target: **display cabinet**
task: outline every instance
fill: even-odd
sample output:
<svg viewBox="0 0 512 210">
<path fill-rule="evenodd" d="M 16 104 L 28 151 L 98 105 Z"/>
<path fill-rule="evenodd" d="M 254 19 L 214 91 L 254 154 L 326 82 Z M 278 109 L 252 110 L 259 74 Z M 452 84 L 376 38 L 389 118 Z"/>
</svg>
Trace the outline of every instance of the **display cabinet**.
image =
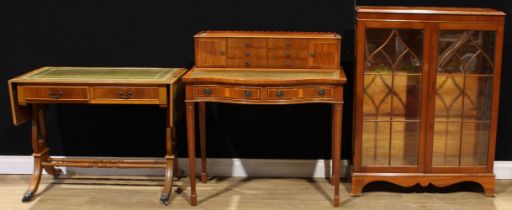
<svg viewBox="0 0 512 210">
<path fill-rule="evenodd" d="M 357 13 L 356 46 L 357 68 L 355 76 L 354 125 L 354 164 L 352 176 L 352 195 L 359 195 L 366 184 L 376 181 L 386 181 L 405 187 L 419 184 L 423 186 L 430 184 L 441 187 L 461 182 L 475 182 L 481 184 L 487 196 L 494 196 L 494 181 L 493 166 L 497 123 L 504 20 L 504 12 L 482 8 L 389 7 L 369 6 L 361 6 L 356 8 Z"/>
</svg>

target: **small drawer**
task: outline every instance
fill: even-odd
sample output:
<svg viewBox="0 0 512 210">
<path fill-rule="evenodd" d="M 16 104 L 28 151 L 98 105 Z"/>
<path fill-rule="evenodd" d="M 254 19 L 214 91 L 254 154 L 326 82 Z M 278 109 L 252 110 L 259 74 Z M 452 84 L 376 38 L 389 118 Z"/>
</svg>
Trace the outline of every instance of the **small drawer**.
<svg viewBox="0 0 512 210">
<path fill-rule="evenodd" d="M 250 57 L 246 58 L 228 58 L 227 61 L 227 65 L 231 67 L 239 67 L 254 68 L 258 68 L 267 67 L 267 60 L 264 58 L 255 58 Z"/>
<path fill-rule="evenodd" d="M 280 100 L 293 99 L 300 98 L 300 89 L 298 88 L 268 88 L 268 94 L 267 98 L 270 100 Z"/>
<path fill-rule="evenodd" d="M 208 97 L 215 98 L 224 97 L 224 93 L 225 89 L 223 86 L 194 86 L 194 96 L 199 97 Z"/>
<path fill-rule="evenodd" d="M 333 99 L 333 91 L 334 91 L 332 87 L 293 87 L 291 88 L 268 88 L 268 100 L 284 100 L 305 99 Z"/>
<path fill-rule="evenodd" d="M 268 58 L 271 59 L 275 58 L 286 59 L 307 59 L 308 57 L 308 50 L 287 49 L 286 49 L 268 49 Z"/>
<path fill-rule="evenodd" d="M 162 97 L 160 93 L 159 87 L 93 87 L 92 95 L 93 100 L 98 101 L 145 101 L 149 103 L 153 101 L 153 102 L 158 103 L 165 95 L 165 89 Z"/>
<path fill-rule="evenodd" d="M 308 59 L 268 59 L 268 67 L 287 68 L 307 68 Z"/>
<path fill-rule="evenodd" d="M 257 38 L 228 38 L 228 45 L 227 43 L 228 48 L 266 48 L 267 46 L 267 39 Z"/>
<path fill-rule="evenodd" d="M 21 91 L 18 92 L 20 102 L 31 101 L 50 101 L 73 102 L 86 102 L 89 100 L 88 87 L 77 87 L 55 86 L 21 86 Z"/>
<path fill-rule="evenodd" d="M 253 58 L 266 59 L 267 55 L 267 51 L 266 48 L 228 48 L 228 58 Z"/>
<path fill-rule="evenodd" d="M 319 98 L 317 99 L 326 98 L 333 98 L 334 96 L 334 91 L 333 87 L 306 87 L 308 88 L 303 88 L 303 97 L 306 98 Z"/>
<path fill-rule="evenodd" d="M 307 50 L 309 47 L 309 41 L 306 39 L 268 39 L 268 48 L 277 48 L 286 49 L 284 48 L 293 49 L 303 49 Z"/>
<path fill-rule="evenodd" d="M 243 99 L 256 100 L 260 99 L 260 89 L 258 88 L 237 87 L 236 87 L 227 87 L 226 89 L 225 96 L 226 98 L 239 99 Z"/>
<path fill-rule="evenodd" d="M 194 93 L 196 97 L 222 98 L 228 99 L 251 100 L 259 100 L 261 97 L 261 93 L 260 88 L 256 87 L 248 87 L 226 86 L 206 85 L 194 86 Z"/>
</svg>

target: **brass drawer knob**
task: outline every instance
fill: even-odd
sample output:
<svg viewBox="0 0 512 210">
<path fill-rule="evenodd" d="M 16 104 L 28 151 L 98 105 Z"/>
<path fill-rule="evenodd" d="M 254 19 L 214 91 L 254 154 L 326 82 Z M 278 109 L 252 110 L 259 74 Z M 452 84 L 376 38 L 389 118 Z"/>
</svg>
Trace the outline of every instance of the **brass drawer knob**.
<svg viewBox="0 0 512 210">
<path fill-rule="evenodd" d="M 244 54 L 246 57 L 250 56 L 250 52 L 246 50 L 245 52 L 244 50 Z"/>
<path fill-rule="evenodd" d="M 278 98 L 282 98 L 284 96 L 284 92 L 282 91 L 278 91 L 277 90 L 276 95 Z"/>
<path fill-rule="evenodd" d="M 316 55 L 316 53 L 315 52 L 311 52 L 310 55 L 310 57 L 315 57 Z"/>
<path fill-rule="evenodd" d="M 289 58 L 290 57 L 290 53 L 287 49 L 287 51 L 285 51 L 285 57 Z"/>
<path fill-rule="evenodd" d="M 318 92 L 318 95 L 321 96 L 325 96 L 326 92 L 324 89 L 320 89 Z"/>
<path fill-rule="evenodd" d="M 60 90 L 56 93 L 54 93 L 51 89 L 49 92 L 49 97 L 53 99 L 58 99 L 62 97 L 63 96 L 63 92 L 64 91 Z"/>
<path fill-rule="evenodd" d="M 251 65 L 249 61 L 246 61 L 244 62 L 245 66 L 250 66 Z"/>
<path fill-rule="evenodd" d="M 203 89 L 205 90 L 203 91 L 206 96 L 211 96 L 212 92 L 213 91 L 209 88 L 205 88 L 207 89 Z"/>
<path fill-rule="evenodd" d="M 244 92 L 244 96 L 248 98 L 250 98 L 252 95 L 252 91 L 248 90 L 245 90 Z"/>
<path fill-rule="evenodd" d="M 132 98 L 130 97 L 134 94 L 130 91 L 129 91 L 126 93 L 125 93 L 121 91 L 119 92 L 118 93 L 118 97 L 122 99 L 127 99 Z"/>
<path fill-rule="evenodd" d="M 223 50 L 221 50 L 220 53 L 221 56 L 224 56 L 225 55 L 225 51 Z"/>
</svg>

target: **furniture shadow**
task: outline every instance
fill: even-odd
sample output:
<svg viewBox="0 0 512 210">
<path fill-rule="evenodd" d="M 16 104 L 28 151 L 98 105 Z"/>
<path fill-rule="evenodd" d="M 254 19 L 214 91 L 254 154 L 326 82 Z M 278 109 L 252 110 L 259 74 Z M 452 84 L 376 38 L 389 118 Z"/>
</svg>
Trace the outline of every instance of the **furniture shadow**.
<svg viewBox="0 0 512 210">
<path fill-rule="evenodd" d="M 343 206 L 353 201 L 356 198 L 349 196 L 343 196 L 346 195 L 350 195 L 349 189 L 351 189 L 351 184 L 344 179 L 340 179 L 340 206 Z M 307 180 L 310 185 L 317 191 L 328 201 L 331 203 L 333 202 L 333 194 L 328 193 L 319 183 L 319 180 L 308 178 Z M 332 191 L 334 190 L 334 186 L 330 184 L 330 179 L 326 179 L 330 186 Z"/>
<path fill-rule="evenodd" d="M 234 189 L 242 186 L 246 184 L 251 180 L 253 180 L 253 178 L 251 178 L 247 177 L 237 181 L 221 190 L 214 193 L 202 199 L 198 199 L 198 205 L 208 201 L 209 200 L 219 196 L 233 190 Z M 211 178 L 207 181 L 213 181 L 220 182 L 224 181 L 228 179 L 227 177 L 213 177 L 215 178 Z"/>
</svg>

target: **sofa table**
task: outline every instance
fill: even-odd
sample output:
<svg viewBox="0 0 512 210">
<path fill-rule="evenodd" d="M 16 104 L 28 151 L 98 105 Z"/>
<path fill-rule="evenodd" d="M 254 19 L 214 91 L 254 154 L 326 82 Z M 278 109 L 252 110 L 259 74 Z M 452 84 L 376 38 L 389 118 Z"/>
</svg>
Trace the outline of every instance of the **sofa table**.
<svg viewBox="0 0 512 210">
<path fill-rule="evenodd" d="M 183 96 L 179 99 L 182 86 L 179 81 L 180 77 L 185 73 L 187 69 L 177 68 L 114 68 L 92 67 L 43 67 L 8 81 L 13 121 L 15 125 L 19 125 L 31 119 L 32 124 L 32 142 L 34 162 L 34 168 L 29 187 L 23 196 L 22 202 L 29 201 L 37 191 L 43 169 L 50 175 L 57 176 L 62 172 L 55 166 L 82 167 L 89 168 L 93 167 L 102 168 L 160 168 L 165 169 L 165 175 L 164 186 L 159 200 L 167 206 L 172 187 L 173 178 L 179 171 L 174 154 L 175 135 L 174 122 L 177 115 L 177 105 L 182 104 Z M 52 158 L 49 153 L 49 149 L 46 144 L 46 132 L 44 108 L 46 104 L 134 104 L 157 105 L 167 110 L 166 143 L 166 153 L 165 160 L 117 159 L 69 158 Z"/>
<path fill-rule="evenodd" d="M 332 152 L 333 170 L 332 183 L 334 187 L 333 206 L 339 206 L 339 188 L 340 168 L 343 91 L 343 84 L 347 82 L 344 72 L 341 68 L 335 69 L 261 69 L 255 68 L 251 69 L 223 68 L 193 68 L 182 78 L 186 88 L 186 109 L 190 182 L 191 190 L 190 200 L 192 205 L 197 205 L 197 198 L 195 180 L 195 103 L 199 104 L 200 143 L 201 151 L 201 182 L 207 182 L 205 147 L 205 102 L 213 102 L 239 104 L 259 104 L 282 105 L 291 104 L 324 103 L 332 104 Z"/>
</svg>

